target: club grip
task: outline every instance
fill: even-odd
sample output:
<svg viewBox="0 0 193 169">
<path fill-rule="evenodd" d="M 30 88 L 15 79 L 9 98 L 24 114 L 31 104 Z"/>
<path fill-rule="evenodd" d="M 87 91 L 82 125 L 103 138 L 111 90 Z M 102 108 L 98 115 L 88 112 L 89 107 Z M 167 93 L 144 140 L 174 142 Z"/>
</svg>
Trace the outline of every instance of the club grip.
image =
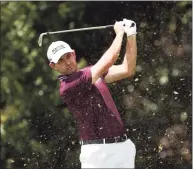
<svg viewBox="0 0 193 169">
<path fill-rule="evenodd" d="M 114 26 L 115 25 L 106 25 L 106 28 L 110 28 Z"/>
</svg>

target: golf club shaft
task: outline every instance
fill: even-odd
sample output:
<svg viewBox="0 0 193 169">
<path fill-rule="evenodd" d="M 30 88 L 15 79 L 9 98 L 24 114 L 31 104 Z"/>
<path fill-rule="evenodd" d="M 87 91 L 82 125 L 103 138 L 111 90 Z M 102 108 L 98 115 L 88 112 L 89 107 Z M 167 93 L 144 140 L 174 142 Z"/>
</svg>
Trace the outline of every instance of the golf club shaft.
<svg viewBox="0 0 193 169">
<path fill-rule="evenodd" d="M 99 29 L 103 29 L 115 26 L 113 25 L 105 25 L 107 26 L 102 26 L 92 27 L 84 28 L 74 29 L 68 30 L 58 31 L 50 32 L 46 32 L 47 35 L 52 34 L 64 33 L 73 32 L 81 31 L 90 30 Z"/>
<path fill-rule="evenodd" d="M 42 46 L 43 36 L 46 35 L 54 34 L 65 33 L 73 32 L 82 31 L 90 30 L 101 29 L 109 28 L 115 26 L 113 25 L 106 25 L 104 26 L 98 26 L 94 27 L 82 28 L 67 30 L 59 31 L 50 32 L 47 32 L 40 34 L 38 42 L 39 46 Z"/>
</svg>

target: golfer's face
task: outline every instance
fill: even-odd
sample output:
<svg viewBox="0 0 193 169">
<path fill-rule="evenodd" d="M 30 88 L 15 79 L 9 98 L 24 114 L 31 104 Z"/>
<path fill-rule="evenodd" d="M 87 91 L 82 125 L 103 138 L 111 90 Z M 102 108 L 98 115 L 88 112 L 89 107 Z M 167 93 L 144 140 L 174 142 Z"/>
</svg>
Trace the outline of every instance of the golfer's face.
<svg viewBox="0 0 193 169">
<path fill-rule="evenodd" d="M 60 58 L 58 62 L 55 66 L 57 68 L 58 72 L 62 73 L 63 74 L 70 74 L 76 71 L 77 69 L 76 61 L 75 57 L 75 53 L 71 52 L 72 53 L 67 53 Z"/>
</svg>

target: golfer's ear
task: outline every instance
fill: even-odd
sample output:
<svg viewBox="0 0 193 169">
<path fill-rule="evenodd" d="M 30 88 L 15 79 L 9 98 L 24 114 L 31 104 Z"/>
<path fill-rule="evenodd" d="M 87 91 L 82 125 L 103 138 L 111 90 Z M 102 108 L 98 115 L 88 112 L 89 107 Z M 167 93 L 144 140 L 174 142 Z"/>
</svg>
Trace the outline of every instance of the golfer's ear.
<svg viewBox="0 0 193 169">
<path fill-rule="evenodd" d="M 49 63 L 49 66 L 53 69 L 54 69 L 54 65 L 56 64 L 53 63 Z"/>
</svg>

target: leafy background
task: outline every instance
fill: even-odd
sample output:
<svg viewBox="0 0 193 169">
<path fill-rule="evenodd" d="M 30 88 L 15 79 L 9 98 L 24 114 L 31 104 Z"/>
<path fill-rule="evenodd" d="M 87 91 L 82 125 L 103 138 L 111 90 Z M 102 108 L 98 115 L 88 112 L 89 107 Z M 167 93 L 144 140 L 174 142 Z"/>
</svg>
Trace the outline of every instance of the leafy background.
<svg viewBox="0 0 193 169">
<path fill-rule="evenodd" d="M 1 2 L 1 98 L 0 102 L 1 116 L 1 159 L 0 168 L 11 169 L 64 169 L 80 168 L 79 157 L 80 148 L 75 122 L 71 114 L 59 98 L 57 74 L 49 68 L 46 53 L 47 48 L 51 41 L 63 40 L 69 43 L 76 51 L 78 64 L 80 68 L 90 64 L 94 64 L 109 47 L 115 35 L 112 28 L 106 29 L 53 35 L 44 38 L 43 46 L 39 47 L 37 43 L 39 35 L 43 32 L 112 24 L 124 18 L 133 19 L 137 24 L 137 38 L 138 52 L 136 72 L 135 77 L 108 85 L 132 140 L 137 146 L 136 169 L 189 169 L 192 165 L 192 112 L 192 62 L 192 1 L 164 2 L 140 2 L 128 1 L 118 2 L 114 1 L 110 2 L 65 2 L 61 1 L 51 2 Z M 122 62 L 125 48 L 125 36 L 121 56 L 116 63 Z"/>
</svg>

